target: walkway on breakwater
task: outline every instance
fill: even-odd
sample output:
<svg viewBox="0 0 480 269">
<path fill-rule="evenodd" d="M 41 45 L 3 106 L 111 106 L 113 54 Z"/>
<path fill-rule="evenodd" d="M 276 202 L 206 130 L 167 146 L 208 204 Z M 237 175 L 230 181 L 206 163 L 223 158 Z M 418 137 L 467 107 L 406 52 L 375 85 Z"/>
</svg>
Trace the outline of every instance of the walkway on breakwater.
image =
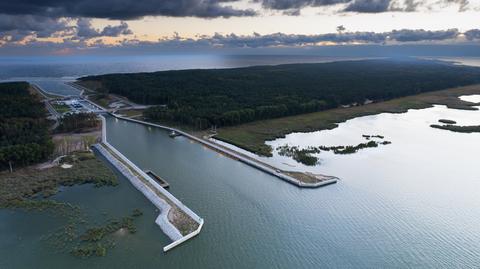
<svg viewBox="0 0 480 269">
<path fill-rule="evenodd" d="M 110 144 L 108 142 L 106 138 L 106 127 L 105 118 L 101 115 L 102 123 L 102 143 L 94 145 L 94 148 L 101 154 L 119 171 L 131 182 L 133 186 L 141 192 L 160 210 L 160 214 L 155 221 L 157 225 L 159 225 L 162 230 L 173 242 L 163 248 L 164 253 L 199 234 L 204 224 L 204 220 L 191 210 L 175 197 L 158 184 L 155 180 L 150 177 Z M 188 230 L 180 230 L 176 227 L 188 227 Z"/>
<path fill-rule="evenodd" d="M 339 179 L 333 176 L 319 175 L 300 173 L 304 177 L 312 177 L 319 181 L 315 182 L 304 182 L 287 174 L 294 174 L 299 172 L 284 171 L 262 162 L 258 160 L 222 146 L 214 142 L 202 139 L 177 129 L 166 126 L 128 118 L 109 113 L 111 115 L 116 118 L 149 126 L 151 126 L 175 132 L 184 136 L 207 147 L 225 155 L 233 159 L 237 160 L 257 169 L 281 179 L 298 187 L 305 188 L 316 188 L 336 183 Z"/>
</svg>

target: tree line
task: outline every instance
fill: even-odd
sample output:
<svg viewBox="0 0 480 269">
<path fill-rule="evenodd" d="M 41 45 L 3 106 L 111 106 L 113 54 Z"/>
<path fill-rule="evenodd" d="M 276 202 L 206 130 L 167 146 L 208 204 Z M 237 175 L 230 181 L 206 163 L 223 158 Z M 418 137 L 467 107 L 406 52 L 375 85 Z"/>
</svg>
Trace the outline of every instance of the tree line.
<svg viewBox="0 0 480 269">
<path fill-rule="evenodd" d="M 4 170 L 13 167 L 23 166 L 39 162 L 45 159 L 52 153 L 54 146 L 49 133 L 50 124 L 46 118 L 46 112 L 44 104 L 34 95 L 29 92 L 29 83 L 19 82 L 11 83 L 0 83 L 0 170 Z"/>
<path fill-rule="evenodd" d="M 99 126 L 100 122 L 97 117 L 94 113 L 75 113 L 69 114 L 63 116 L 60 120 L 59 126 L 55 129 L 59 132 L 80 132 L 86 129 L 94 128 Z"/>
<path fill-rule="evenodd" d="M 201 129 L 208 128 L 212 125 L 223 126 L 234 125 L 257 120 L 274 118 L 335 108 L 341 105 L 364 104 L 366 100 L 379 101 L 410 95 L 480 82 L 480 68 L 456 65 L 435 61 L 408 59 L 399 60 L 383 59 L 311 64 L 295 64 L 225 69 L 165 71 L 151 73 L 115 74 L 87 77 L 80 79 L 90 85 L 101 85 L 96 89 L 103 93 L 112 93 L 122 95 L 138 103 L 156 105 L 146 110 L 144 115 L 152 120 L 166 120 L 184 123 Z"/>
</svg>

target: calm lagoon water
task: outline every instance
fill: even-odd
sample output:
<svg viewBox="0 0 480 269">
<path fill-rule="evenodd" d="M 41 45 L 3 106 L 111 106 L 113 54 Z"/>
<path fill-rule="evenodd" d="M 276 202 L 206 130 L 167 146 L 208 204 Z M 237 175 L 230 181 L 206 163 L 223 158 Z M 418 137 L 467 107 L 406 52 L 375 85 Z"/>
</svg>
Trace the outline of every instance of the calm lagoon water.
<svg viewBox="0 0 480 269">
<path fill-rule="evenodd" d="M 295 133 L 267 143 L 275 147 L 286 144 L 302 147 L 324 145 L 328 146 L 356 144 L 365 141 L 361 134 L 382 135 L 394 144 L 359 151 L 351 155 L 335 155 L 329 152 L 319 153 L 321 165 L 312 167 L 302 165 L 287 157 L 279 156 L 275 151 L 273 157 L 262 160 L 288 170 L 302 170 L 339 176 L 341 180 L 338 184 L 317 190 L 317 193 L 301 193 L 316 201 L 323 208 L 337 208 L 312 222 L 320 223 L 324 234 L 335 237 L 336 246 L 343 252 L 354 249 L 364 257 L 358 267 L 377 268 L 393 267 L 446 268 L 474 268 L 480 261 L 480 229 L 478 225 L 480 218 L 478 192 L 480 185 L 480 171 L 477 154 L 480 150 L 480 134 L 464 134 L 435 129 L 428 126 L 443 118 L 455 120 L 461 125 L 480 125 L 480 111 L 467 111 L 448 109 L 444 106 L 437 106 L 428 109 L 414 110 L 400 114 L 387 113 L 353 119 L 340 124 L 337 129 L 308 133 Z M 344 267 L 340 253 L 330 254 L 339 266 Z M 324 218 L 335 225 L 325 225 Z M 336 197 L 329 197 L 334 192 Z"/>
<path fill-rule="evenodd" d="M 43 236 L 61 226 L 63 219 L 39 213 L 0 210 L 0 268 L 251 268 L 476 268 L 480 262 L 480 200 L 477 193 L 480 188 L 480 168 L 477 155 L 480 150 L 480 134 L 463 134 L 430 128 L 429 125 L 443 118 L 455 120 L 461 125 L 480 125 L 480 111 L 467 111 L 448 109 L 442 105 L 427 109 L 413 110 L 400 114 L 382 114 L 353 119 L 341 124 L 336 129 L 310 133 L 295 133 L 268 143 L 275 147 L 286 143 L 297 146 L 352 144 L 363 142 L 361 134 L 384 135 L 392 144 L 362 151 L 352 155 L 339 156 L 326 152 L 320 153 L 321 165 L 314 167 L 304 167 L 289 159 L 277 155 L 263 160 L 290 170 L 303 170 L 334 175 L 342 178 L 337 184 L 314 190 L 300 189 L 201 146 L 182 137 L 171 139 L 165 131 L 111 118 L 107 120 L 108 140 L 141 168 L 152 170 L 171 183 L 170 191 L 205 220 L 204 228 L 199 236 L 165 255 L 162 250 L 168 239 L 155 224 L 156 209 L 122 177 L 120 186 L 113 188 L 97 188 L 82 186 L 66 189 L 54 198 L 79 204 L 93 222 L 129 214 L 133 208 L 141 208 L 144 214 L 138 222 L 138 232 L 118 239 L 117 245 L 106 258 L 76 259 L 65 253 L 56 254 L 46 246 Z"/>
<path fill-rule="evenodd" d="M 269 143 L 281 145 L 286 142 L 298 145 L 331 145 L 361 142 L 361 134 L 382 134 L 394 144 L 372 149 L 365 149 L 354 155 L 340 156 L 321 153 L 322 164 L 310 171 L 332 174 L 342 178 L 339 183 L 318 189 L 300 189 L 201 146 L 182 137 L 171 139 L 165 131 L 111 118 L 107 118 L 108 140 L 141 168 L 153 170 L 171 184 L 170 191 L 188 206 L 205 219 L 205 226 L 198 237 L 166 254 L 161 249 L 169 241 L 154 223 L 156 209 L 123 178 L 120 187 L 95 189 L 87 185 L 65 190 L 56 198 L 80 204 L 95 219 L 102 219 L 102 211 L 112 216 L 127 214 L 135 207 L 142 208 L 145 214 L 140 221 L 137 234 L 123 238 L 106 258 L 77 259 L 65 254 L 53 254 L 40 239 L 45 232 L 54 228 L 56 220 L 44 215 L 9 211 L 0 211 L 0 268 L 51 268 L 56 266 L 75 268 L 230 268 L 475 268 L 480 261 L 480 218 L 478 192 L 480 185 L 480 169 L 477 155 L 480 149 L 480 134 L 463 134 L 429 128 L 430 124 L 441 118 L 457 120 L 461 125 L 480 124 L 479 111 L 452 110 L 442 106 L 427 109 L 414 110 L 401 114 L 382 114 L 349 120 L 335 129 L 307 134 L 293 134 Z M 300 168 L 296 163 L 275 156 L 266 160 L 280 165 L 285 162 Z"/>
<path fill-rule="evenodd" d="M 480 66 L 480 57 L 439 57 L 435 57 L 435 59 L 446 61 L 453 62 L 460 65 L 476 66 Z"/>
<path fill-rule="evenodd" d="M 48 93 L 49 93 L 62 96 L 76 96 L 80 94 L 79 90 L 71 86 L 66 84 L 66 82 L 70 82 L 72 80 L 58 79 L 45 79 L 29 78 L 27 81 L 38 86 L 39 88 Z"/>
<path fill-rule="evenodd" d="M 142 168 L 153 170 L 171 183 L 171 192 L 206 220 L 206 225 L 199 237 L 166 255 L 158 255 L 157 260 L 141 260 L 146 267 L 165 265 L 170 268 L 324 268 L 403 268 L 407 267 L 434 268 L 444 267 L 473 268 L 480 262 L 480 218 L 478 192 L 480 185 L 480 171 L 477 155 L 480 149 L 480 134 L 460 134 L 428 127 L 442 118 L 452 119 L 463 125 L 480 124 L 480 111 L 452 110 L 440 105 L 430 109 L 414 110 L 401 114 L 383 114 L 353 119 L 342 124 L 336 129 L 306 134 L 291 134 L 283 140 L 271 141 L 271 145 L 280 145 L 286 142 L 298 145 L 332 145 L 358 142 L 364 133 L 385 135 L 393 144 L 374 149 L 367 149 L 353 155 L 341 156 L 321 154 L 323 164 L 310 170 L 335 175 L 343 179 L 337 184 L 315 190 L 303 190 L 223 156 L 181 137 L 172 140 L 165 131 L 113 119 L 108 120 L 109 141 Z M 275 156 L 267 160 L 277 164 L 292 162 Z M 156 238 L 152 237 L 144 244 L 155 245 Z"/>
<path fill-rule="evenodd" d="M 109 254 L 108 258 L 79 259 L 72 256 L 64 250 L 53 247 L 46 238 L 52 233 L 66 224 L 66 218 L 46 213 L 17 210 L 0 210 L 0 268 L 4 269 L 31 268 L 135 268 L 135 260 L 128 259 L 133 255 L 133 251 L 138 252 L 137 256 L 141 259 L 162 253 L 162 245 L 168 243 L 169 239 L 165 236 L 154 222 L 157 215 L 156 209 L 143 195 L 130 185 L 129 181 L 117 173 L 120 181 L 119 186 L 97 188 L 87 185 L 65 188 L 58 194 L 52 197 L 56 200 L 68 202 L 81 207 L 82 212 L 86 215 L 89 226 L 101 225 L 108 220 L 114 218 L 118 219 L 130 215 L 133 210 L 137 208 L 141 209 L 144 215 L 135 221 L 138 230 L 135 235 L 128 234 L 115 236 L 116 246 Z M 150 237 L 156 238 L 155 244 L 151 245 L 147 243 Z"/>
<path fill-rule="evenodd" d="M 461 100 L 475 103 L 480 103 L 480 95 L 469 95 L 467 96 L 461 96 L 460 98 Z"/>
</svg>

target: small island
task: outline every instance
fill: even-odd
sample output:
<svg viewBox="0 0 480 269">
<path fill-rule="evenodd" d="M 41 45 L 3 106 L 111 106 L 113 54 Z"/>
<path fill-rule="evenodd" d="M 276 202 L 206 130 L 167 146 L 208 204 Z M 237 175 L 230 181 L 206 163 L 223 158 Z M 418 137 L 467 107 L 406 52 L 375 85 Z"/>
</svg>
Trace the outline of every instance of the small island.
<svg viewBox="0 0 480 269">
<path fill-rule="evenodd" d="M 438 122 L 446 124 L 456 124 L 456 121 L 447 119 L 441 119 L 439 120 L 438 121 Z"/>
<path fill-rule="evenodd" d="M 359 143 L 358 145 L 336 146 L 320 146 L 316 147 L 310 146 L 306 148 L 302 149 L 296 146 L 290 146 L 287 144 L 275 148 L 280 156 L 285 156 L 290 157 L 296 161 L 305 165 L 310 166 L 314 166 L 320 163 L 319 162 L 318 157 L 311 155 L 313 154 L 318 154 L 324 151 L 331 151 L 335 154 L 342 154 L 342 155 L 355 153 L 362 149 L 378 147 L 380 145 L 387 145 L 392 143 L 386 140 L 381 141 L 369 140 L 372 138 L 384 139 L 384 136 L 378 135 L 362 135 L 362 137 L 369 141 L 365 143 Z"/>
<path fill-rule="evenodd" d="M 430 127 L 438 129 L 446 130 L 454 132 L 463 133 L 479 133 L 480 131 L 480 125 L 466 126 L 453 125 L 451 124 L 443 125 L 432 124 Z"/>
</svg>

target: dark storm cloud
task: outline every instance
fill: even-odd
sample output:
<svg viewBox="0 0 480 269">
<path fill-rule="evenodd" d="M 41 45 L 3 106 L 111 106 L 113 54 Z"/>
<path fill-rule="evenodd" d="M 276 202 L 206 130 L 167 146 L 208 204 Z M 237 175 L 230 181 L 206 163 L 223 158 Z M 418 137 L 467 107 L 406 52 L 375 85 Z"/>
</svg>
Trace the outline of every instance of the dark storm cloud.
<svg viewBox="0 0 480 269">
<path fill-rule="evenodd" d="M 54 18 L 63 17 L 80 18 L 78 17 L 127 20 L 140 18 L 146 16 L 198 17 L 203 18 L 254 16 L 259 15 L 259 12 L 252 9 L 231 7 L 230 3 L 235 3 L 243 1 L 260 3 L 264 9 L 283 11 L 284 14 L 296 16 L 300 15 L 300 10 L 306 7 L 322 7 L 343 4 L 341 12 L 375 13 L 393 11 L 404 11 L 409 12 L 414 11 L 421 6 L 429 8 L 454 4 L 459 6 L 460 11 L 468 10 L 469 0 L 438 0 L 433 3 L 421 0 L 1 0 L 0 5 L 0 14 L 17 15 L 33 15 L 50 17 Z"/>
<path fill-rule="evenodd" d="M 390 0 L 354 0 L 346 7 L 344 11 L 354 12 L 365 13 L 376 13 L 385 12 L 390 10 Z"/>
<path fill-rule="evenodd" d="M 416 11 L 419 6 L 421 6 L 421 0 L 405 0 L 404 5 L 405 3 L 405 8 L 404 6 L 403 11 L 410 12 L 412 12 Z M 397 10 L 399 9 L 394 7 L 393 10 Z M 402 11 L 402 9 L 399 10 Z"/>
<path fill-rule="evenodd" d="M 4 15 L 0 17 L 0 31 L 22 30 L 35 31 L 43 31 L 53 32 L 62 29 L 66 26 L 66 21 L 58 21 L 58 20 L 45 17 L 35 16 L 30 15 L 18 16 L 14 16 Z"/>
<path fill-rule="evenodd" d="M 368 32 L 357 32 L 335 33 L 315 35 L 304 35 L 277 33 L 266 35 L 262 35 L 255 33 L 252 35 L 241 36 L 233 34 L 229 34 L 225 35 L 217 34 L 213 36 L 205 36 L 198 39 L 184 39 L 177 37 L 172 39 L 160 40 L 157 42 L 148 42 L 125 40 L 121 45 L 127 47 L 149 47 L 164 48 L 191 49 L 195 48 L 199 49 L 216 48 L 269 48 L 282 47 L 286 48 L 313 47 L 322 42 L 330 42 L 336 44 L 353 44 L 357 43 L 368 44 L 414 43 L 422 42 L 433 43 L 440 41 L 456 41 L 459 35 L 458 30 L 453 29 L 442 31 L 408 30 L 400 30 L 380 33 Z M 480 30 L 471 30 L 470 32 L 480 34 Z"/>
<path fill-rule="evenodd" d="M 431 9 L 435 8 L 437 6 L 459 5 L 459 11 L 464 11 L 468 9 L 469 1 L 467 0 L 442 0 L 434 1 L 433 3 L 422 0 L 253 0 L 254 2 L 261 3 L 264 8 L 268 9 L 285 11 L 288 10 L 285 14 L 290 15 L 298 15 L 300 9 L 307 7 L 311 7 L 330 6 L 340 4 L 346 4 L 345 8 L 339 12 L 375 13 L 388 12 L 390 11 L 403 12 L 411 12 L 415 11 L 420 7 L 425 7 Z"/>
<path fill-rule="evenodd" d="M 313 45 L 320 42 L 349 43 L 355 42 L 380 43 L 384 42 L 386 37 L 385 33 L 361 32 L 354 32 L 352 33 L 346 33 L 340 34 L 336 33 L 315 35 L 303 35 L 279 33 L 264 35 L 255 34 L 250 36 L 238 36 L 234 34 L 224 35 L 217 34 L 212 37 L 207 39 L 210 43 L 216 46 L 231 47 L 237 47 L 254 48 L 263 47 L 286 46 L 302 46 Z"/>
<path fill-rule="evenodd" d="M 216 34 L 212 36 L 202 36 L 197 39 L 176 37 L 168 39 L 162 39 L 156 42 L 144 42 L 136 40 L 125 40 L 119 46 L 135 46 L 139 44 L 145 45 L 165 47 L 192 48 L 258 48 L 273 47 L 292 47 L 315 46 L 321 43 L 346 44 L 353 44 L 357 43 L 366 44 L 384 44 L 393 42 L 397 43 L 414 42 L 434 42 L 450 40 L 455 41 L 460 34 L 457 29 L 441 30 L 437 31 L 417 30 L 412 30 L 404 29 L 381 33 L 369 32 L 343 32 L 313 35 L 307 35 L 276 33 L 272 34 L 262 35 L 255 33 L 252 35 L 220 34 Z M 119 26 L 108 26 L 101 30 L 93 28 L 89 19 L 79 19 L 76 27 L 74 27 L 74 34 L 71 40 L 85 40 L 98 37 L 109 36 L 118 36 L 131 34 L 127 24 L 122 22 Z M 480 35 L 479 30 L 471 30 L 463 34 L 470 40 L 478 39 Z"/>
<path fill-rule="evenodd" d="M 54 17 L 82 17 L 97 18 L 120 19 L 133 19 L 145 16 L 201 17 L 206 18 L 242 16 L 251 16 L 256 15 L 255 11 L 248 9 L 237 9 L 224 4 L 230 2 L 236 2 L 229 0 L 74 0 L 8 0 L 4 1 L 0 1 L 0 12 L 6 14 L 31 14 Z"/>
<path fill-rule="evenodd" d="M 465 36 L 467 40 L 472 40 L 470 41 L 476 40 L 480 40 L 480 30 L 478 29 L 473 29 L 471 30 L 470 30 L 464 33 Z"/>
<path fill-rule="evenodd" d="M 81 38 L 88 38 L 100 36 L 98 30 L 94 29 L 91 24 L 90 19 L 79 19 L 77 22 L 77 33 L 76 35 Z"/>
<path fill-rule="evenodd" d="M 264 35 L 256 33 L 252 35 L 220 34 L 216 34 L 212 36 L 204 36 L 198 39 L 183 39 L 177 36 L 171 39 L 164 39 L 157 42 L 150 42 L 134 40 L 125 40 L 120 46 L 133 47 L 183 48 L 254 48 L 289 47 L 300 47 L 315 46 L 323 42 L 327 42 L 337 44 L 352 44 L 356 43 L 369 44 L 384 44 L 390 41 L 400 42 L 409 42 L 438 41 L 454 39 L 458 36 L 458 31 L 454 28 L 453 30 L 441 31 L 409 30 L 400 30 L 396 31 L 379 33 L 369 32 L 354 32 L 336 33 L 313 35 L 304 35 L 279 33 Z"/>
<path fill-rule="evenodd" d="M 93 28 L 89 19 L 82 18 L 77 20 L 76 26 L 69 25 L 69 22 L 75 21 L 71 19 L 51 18 L 42 16 L 26 15 L 2 15 L 0 18 L 0 40 L 7 42 L 15 42 L 20 41 L 28 37 L 37 38 L 60 37 L 67 37 L 74 40 L 77 39 L 88 39 L 100 37 L 117 37 L 123 35 L 128 35 L 133 34 L 127 23 L 122 22 L 118 25 L 109 25 L 100 30 Z"/>
<path fill-rule="evenodd" d="M 77 21 L 77 25 L 76 29 L 77 31 L 76 36 L 80 38 L 84 38 L 86 39 L 100 37 L 117 37 L 121 35 L 129 35 L 134 33 L 129 29 L 128 23 L 122 22 L 121 21 L 120 25 L 114 26 L 108 25 L 101 31 L 96 29 L 92 27 L 90 19 L 86 19 L 82 18 Z"/>
<path fill-rule="evenodd" d="M 213 46 L 224 47 L 256 48 L 261 47 L 290 46 L 307 46 L 314 45 L 321 42 L 344 43 L 370 43 L 381 44 L 389 41 L 404 42 L 439 41 L 454 39 L 458 37 L 459 33 L 457 29 L 453 29 L 441 31 L 411 30 L 403 29 L 405 30 L 397 30 L 389 32 L 378 33 L 370 32 L 355 32 L 335 33 L 315 35 L 303 35 L 278 33 L 266 35 L 255 34 L 250 36 L 239 36 L 234 34 L 224 35 L 217 34 L 211 37 L 205 38 L 202 41 L 211 43 Z"/>
<path fill-rule="evenodd" d="M 439 41 L 451 39 L 454 39 L 458 37 L 459 33 L 457 29 L 441 30 L 437 31 L 415 30 L 410 30 L 404 29 L 402 30 L 394 30 L 389 34 L 391 39 L 401 42 L 406 42 L 429 41 Z"/>
<path fill-rule="evenodd" d="M 349 2 L 352 0 L 255 0 L 253 1 L 262 3 L 262 6 L 269 9 L 283 10 L 294 9 L 300 9 L 309 6 L 317 7 L 322 6 L 326 6 Z"/>
<path fill-rule="evenodd" d="M 72 27 L 68 26 L 68 20 L 64 19 L 58 19 L 40 16 L 30 15 L 0 15 L 0 39 L 3 40 L 7 39 L 11 41 L 18 41 L 29 35 L 34 35 L 38 37 L 49 37 L 59 32 L 71 31 Z"/>
<path fill-rule="evenodd" d="M 120 25 L 114 26 L 110 26 L 112 25 L 107 26 L 101 31 L 100 35 L 103 36 L 116 37 L 122 35 L 129 35 L 134 33 L 128 28 L 128 24 L 124 22 L 121 22 Z"/>
<path fill-rule="evenodd" d="M 58 54 L 97 53 L 102 54 L 109 53 L 126 54 L 159 53 L 198 52 L 203 53 L 207 52 L 264 51 L 283 50 L 290 51 L 302 49 L 307 50 L 315 50 L 321 48 L 326 51 L 330 47 L 369 47 L 365 45 L 377 46 L 375 50 L 379 48 L 395 46 L 399 47 L 414 46 L 418 48 L 425 48 L 429 46 L 437 46 L 439 41 L 446 41 L 439 46 L 454 46 L 458 49 L 471 48 L 469 53 L 478 54 L 478 40 L 480 40 L 480 30 L 474 29 L 462 34 L 470 41 L 466 43 L 464 38 L 458 38 L 462 35 L 455 29 L 442 31 L 408 30 L 400 30 L 380 33 L 366 32 L 349 32 L 314 35 L 302 35 L 278 33 L 267 35 L 256 34 L 241 36 L 233 34 L 208 36 L 203 36 L 197 39 L 189 38 L 182 38 L 177 35 L 169 39 L 161 39 L 157 41 L 144 41 L 132 39 L 126 39 L 116 44 L 105 44 L 101 39 L 94 42 L 87 42 L 87 38 L 67 38 L 61 43 L 31 39 L 23 43 L 8 42 L 1 46 L 0 54 L 6 55 L 10 53 L 21 54 Z M 94 30 L 94 32 L 84 32 L 83 35 L 95 36 L 104 31 Z M 339 46 L 317 46 L 321 42 L 330 42 Z M 80 22 L 85 24 L 83 30 L 88 29 L 86 22 Z M 361 46 L 353 45 L 359 43 L 365 44 Z"/>
<path fill-rule="evenodd" d="M 443 0 L 444 3 L 449 4 L 458 4 L 459 8 L 459 11 L 466 11 L 468 8 L 469 4 L 470 4 L 468 0 Z"/>
<path fill-rule="evenodd" d="M 390 4 L 391 0 L 253 0 L 256 2 L 260 2 L 264 8 L 278 10 L 288 10 L 287 15 L 298 15 L 300 9 L 307 7 L 311 7 L 330 6 L 340 4 L 347 4 L 346 8 L 341 11 L 348 12 L 371 13 L 385 12 L 390 10 Z M 404 0 L 407 2 L 412 3 L 415 0 Z M 411 3 L 409 7 L 412 7 Z"/>
</svg>

